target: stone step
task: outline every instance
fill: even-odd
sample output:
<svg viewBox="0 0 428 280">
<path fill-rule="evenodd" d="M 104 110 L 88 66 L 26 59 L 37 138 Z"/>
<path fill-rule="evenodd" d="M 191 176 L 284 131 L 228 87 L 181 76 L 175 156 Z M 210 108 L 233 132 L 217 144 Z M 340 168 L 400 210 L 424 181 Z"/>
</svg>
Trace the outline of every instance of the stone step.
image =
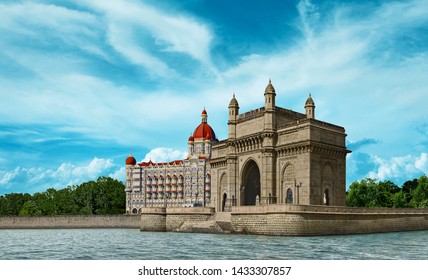
<svg viewBox="0 0 428 280">
<path fill-rule="evenodd" d="M 231 222 L 231 213 L 227 212 L 218 212 L 209 219 L 211 220 L 220 221 Z"/>
<path fill-rule="evenodd" d="M 223 233 L 231 233 L 235 232 L 235 229 L 233 227 L 231 222 L 225 221 L 216 221 L 217 224 L 221 229 Z"/>
</svg>

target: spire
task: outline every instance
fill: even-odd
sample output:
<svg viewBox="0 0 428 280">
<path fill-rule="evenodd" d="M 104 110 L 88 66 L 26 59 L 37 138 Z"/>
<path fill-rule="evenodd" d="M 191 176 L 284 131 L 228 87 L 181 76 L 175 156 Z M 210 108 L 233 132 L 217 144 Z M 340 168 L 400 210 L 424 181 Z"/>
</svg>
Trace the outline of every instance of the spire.
<svg viewBox="0 0 428 280">
<path fill-rule="evenodd" d="M 202 122 L 205 123 L 207 122 L 207 113 L 205 109 L 205 106 L 204 108 L 201 115 L 202 119 Z"/>
</svg>

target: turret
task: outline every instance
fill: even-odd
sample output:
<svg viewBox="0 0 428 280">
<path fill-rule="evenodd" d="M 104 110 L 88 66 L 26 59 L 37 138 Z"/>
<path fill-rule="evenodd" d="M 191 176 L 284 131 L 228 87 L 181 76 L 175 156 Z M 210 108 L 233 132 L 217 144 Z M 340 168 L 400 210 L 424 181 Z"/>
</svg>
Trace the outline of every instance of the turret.
<svg viewBox="0 0 428 280">
<path fill-rule="evenodd" d="M 235 139 L 236 139 L 236 127 L 237 117 L 239 113 L 239 105 L 237 99 L 235 98 L 235 94 L 233 94 L 233 97 L 230 102 L 228 107 L 229 109 L 228 128 L 228 139 L 232 140 Z"/>
<path fill-rule="evenodd" d="M 270 132 L 276 129 L 276 122 L 275 101 L 275 97 L 276 95 L 275 90 L 272 84 L 270 79 L 269 78 L 269 82 L 266 87 L 264 95 L 265 97 L 265 102 L 264 123 L 264 131 L 269 132 Z"/>
<path fill-rule="evenodd" d="M 315 104 L 311 96 L 311 93 L 309 93 L 309 96 L 307 100 L 306 101 L 305 106 L 306 114 L 307 118 L 314 119 L 315 117 Z"/>
<path fill-rule="evenodd" d="M 269 78 L 269 82 L 265 90 L 264 97 L 265 95 L 265 107 L 266 111 L 274 111 L 275 109 L 275 97 L 276 95 L 275 90 L 272 84 L 270 79 Z"/>
</svg>

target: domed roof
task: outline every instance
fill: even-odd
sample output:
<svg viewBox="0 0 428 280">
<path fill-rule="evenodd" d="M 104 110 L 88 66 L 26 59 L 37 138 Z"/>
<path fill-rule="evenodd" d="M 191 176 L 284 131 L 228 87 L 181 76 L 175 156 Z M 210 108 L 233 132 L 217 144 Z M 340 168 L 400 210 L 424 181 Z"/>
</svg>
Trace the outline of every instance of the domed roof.
<svg viewBox="0 0 428 280">
<path fill-rule="evenodd" d="M 306 101 L 305 106 L 314 106 L 315 104 L 311 96 L 311 93 L 309 93 L 309 96 L 307 100 Z"/>
<path fill-rule="evenodd" d="M 130 156 L 126 158 L 126 165 L 134 165 L 136 164 L 136 160 L 131 154 Z"/>
<path fill-rule="evenodd" d="M 136 164 L 136 160 L 132 155 L 132 150 L 131 148 L 130 154 L 126 159 L 126 165 L 134 165 Z"/>
<path fill-rule="evenodd" d="M 239 107 L 239 105 L 237 99 L 235 98 L 235 94 L 233 94 L 233 98 L 231 100 L 229 104 L 229 107 L 235 106 Z"/>
<path fill-rule="evenodd" d="M 215 140 L 217 139 L 214 131 L 208 123 L 204 122 L 202 122 L 195 130 L 193 134 L 193 140 L 199 139 L 210 140 Z M 190 142 L 190 137 L 189 140 Z"/>
<path fill-rule="evenodd" d="M 190 135 L 189 139 L 188 137 L 188 142 L 193 142 L 194 140 L 194 139 L 193 135 Z"/>
<path fill-rule="evenodd" d="M 212 140 L 217 140 L 214 130 L 211 127 L 207 122 L 207 113 L 205 109 L 202 112 L 202 121 L 200 125 L 196 128 L 193 134 L 190 138 L 189 136 L 189 141 L 190 141 L 193 141 L 197 139 Z M 191 137 L 194 139 L 190 140 L 192 138 Z"/>
<path fill-rule="evenodd" d="M 265 94 L 266 92 L 275 93 L 275 89 L 272 84 L 270 79 L 269 78 L 269 82 L 267 86 L 266 85 Z"/>
</svg>

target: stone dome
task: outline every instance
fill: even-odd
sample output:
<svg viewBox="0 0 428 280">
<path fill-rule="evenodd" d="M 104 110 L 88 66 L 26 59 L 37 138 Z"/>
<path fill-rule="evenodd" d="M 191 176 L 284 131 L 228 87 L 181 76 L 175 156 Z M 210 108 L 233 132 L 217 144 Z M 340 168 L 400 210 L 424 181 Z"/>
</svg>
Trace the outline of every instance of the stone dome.
<svg viewBox="0 0 428 280">
<path fill-rule="evenodd" d="M 239 105 L 237 99 L 235 98 L 235 94 L 233 94 L 233 98 L 231 100 L 229 104 L 229 107 L 239 107 Z"/>
<path fill-rule="evenodd" d="M 266 85 L 265 93 L 269 92 L 271 93 L 275 93 L 275 89 L 272 84 L 270 79 L 269 78 L 269 82 L 267 86 Z"/>
<path fill-rule="evenodd" d="M 306 101 L 305 106 L 314 106 L 315 104 L 311 96 L 311 93 L 309 93 L 309 96 L 307 100 Z"/>
</svg>

